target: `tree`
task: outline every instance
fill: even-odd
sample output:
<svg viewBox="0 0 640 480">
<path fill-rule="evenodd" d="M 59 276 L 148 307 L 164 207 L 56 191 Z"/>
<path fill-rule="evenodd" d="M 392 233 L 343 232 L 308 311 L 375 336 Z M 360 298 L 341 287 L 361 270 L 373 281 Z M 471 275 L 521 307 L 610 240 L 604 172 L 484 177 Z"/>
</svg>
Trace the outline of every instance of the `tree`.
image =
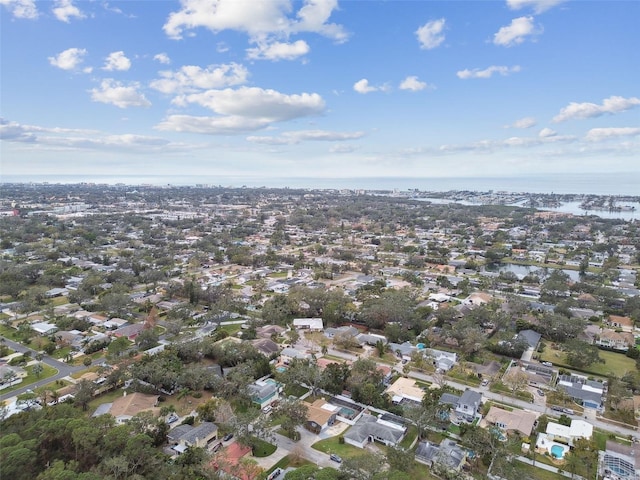
<svg viewBox="0 0 640 480">
<path fill-rule="evenodd" d="M 298 399 L 287 399 L 279 403 L 275 410 L 275 415 L 276 415 L 282 418 L 281 428 L 287 436 L 295 440 L 298 438 L 298 434 L 295 429 L 306 422 L 308 413 L 307 405 L 302 401 Z"/>
<path fill-rule="evenodd" d="M 80 406 L 84 412 L 86 411 L 89 403 L 93 397 L 94 392 L 97 386 L 92 382 L 86 380 L 82 380 L 79 384 L 79 387 L 76 392 L 74 396 L 74 404 Z"/>
<path fill-rule="evenodd" d="M 528 377 L 526 373 L 522 368 L 517 365 L 512 365 L 507 374 L 503 378 L 503 382 L 510 390 L 512 395 L 515 395 L 515 393 L 522 390 L 527 387 L 529 381 Z"/>
<path fill-rule="evenodd" d="M 342 475 L 351 480 L 369 480 L 375 477 L 383 469 L 385 458 L 378 454 L 366 451 L 364 454 L 344 459 L 341 465 L 340 471 Z"/>
<path fill-rule="evenodd" d="M 575 367 L 582 368 L 586 367 L 596 362 L 605 363 L 599 356 L 599 350 L 595 345 L 591 345 L 579 340 L 575 339 L 566 343 L 565 346 L 567 363 Z"/>
<path fill-rule="evenodd" d="M 404 472 L 410 471 L 414 464 L 415 455 L 412 450 L 403 448 L 398 446 L 389 446 L 387 452 L 386 459 L 391 469 L 398 470 Z"/>
<path fill-rule="evenodd" d="M 136 343 L 141 351 L 147 350 L 157 345 L 159 338 L 158 333 L 152 328 L 146 328 L 140 332 L 136 338 Z"/>
<path fill-rule="evenodd" d="M 32 366 L 32 373 L 36 375 L 37 378 L 41 378 L 40 377 L 44 369 L 42 365 L 43 364 L 38 363 Z"/>
</svg>

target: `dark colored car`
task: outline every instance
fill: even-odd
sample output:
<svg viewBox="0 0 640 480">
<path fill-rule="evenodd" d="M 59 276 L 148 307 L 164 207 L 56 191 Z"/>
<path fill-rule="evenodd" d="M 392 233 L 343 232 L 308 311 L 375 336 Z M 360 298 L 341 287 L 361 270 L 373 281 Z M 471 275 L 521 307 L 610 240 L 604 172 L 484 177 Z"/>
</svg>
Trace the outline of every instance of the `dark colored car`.
<svg viewBox="0 0 640 480">
<path fill-rule="evenodd" d="M 232 437 L 233 439 L 233 433 L 229 433 L 227 434 L 223 437 L 223 441 L 229 441 Z"/>
</svg>

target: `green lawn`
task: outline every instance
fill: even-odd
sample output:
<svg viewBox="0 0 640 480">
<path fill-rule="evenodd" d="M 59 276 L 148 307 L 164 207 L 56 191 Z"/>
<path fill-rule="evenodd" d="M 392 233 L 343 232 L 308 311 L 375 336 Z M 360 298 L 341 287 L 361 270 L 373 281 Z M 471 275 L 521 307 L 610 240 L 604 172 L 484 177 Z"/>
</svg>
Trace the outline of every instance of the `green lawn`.
<svg viewBox="0 0 640 480">
<path fill-rule="evenodd" d="M 227 332 L 229 336 L 234 336 L 237 332 L 241 330 L 241 325 L 239 324 L 234 324 L 230 325 L 224 325 L 220 326 L 218 330 L 221 330 Z"/>
<path fill-rule="evenodd" d="M 534 478 L 537 480 L 562 480 L 566 478 L 559 474 L 551 472 L 529 465 L 517 461 L 513 464 L 518 472 L 522 472 L 524 478 Z"/>
<path fill-rule="evenodd" d="M 362 450 L 354 446 L 344 443 L 339 443 L 339 437 L 332 437 L 320 441 L 313 444 L 312 447 L 317 450 L 329 454 L 336 454 L 343 458 L 349 458 L 356 457 L 362 454 Z"/>
<path fill-rule="evenodd" d="M 405 449 L 408 449 L 416 438 L 418 434 L 418 431 L 416 426 L 412 425 L 410 425 L 408 429 L 404 439 L 400 442 L 399 446 Z"/>
<path fill-rule="evenodd" d="M 309 390 L 308 388 L 295 384 L 289 384 L 284 388 L 284 392 L 287 396 L 292 395 L 299 398 L 300 397 L 308 392 Z"/>
<path fill-rule="evenodd" d="M 56 369 L 43 363 L 41 363 L 43 370 L 38 377 L 33 372 L 33 365 L 25 367 L 27 375 L 22 382 L 11 387 L 1 390 L 0 392 L 4 394 L 32 384 L 40 380 L 45 379 L 54 375 L 58 373 Z"/>
<path fill-rule="evenodd" d="M 256 439 L 257 445 L 253 452 L 253 456 L 259 458 L 268 456 L 272 454 L 277 450 L 277 446 L 271 444 L 267 442 L 260 439 Z"/>
<path fill-rule="evenodd" d="M 606 363 L 596 363 L 581 369 L 587 373 L 592 373 L 593 375 L 605 377 L 612 376 L 620 378 L 626 373 L 630 371 L 635 371 L 636 365 L 635 361 L 624 354 L 603 350 L 599 350 L 599 356 Z M 569 369 L 573 368 L 566 362 L 566 357 L 565 353 L 554 349 L 548 343 L 541 356 L 541 360 L 551 362 L 558 366 Z"/>
</svg>

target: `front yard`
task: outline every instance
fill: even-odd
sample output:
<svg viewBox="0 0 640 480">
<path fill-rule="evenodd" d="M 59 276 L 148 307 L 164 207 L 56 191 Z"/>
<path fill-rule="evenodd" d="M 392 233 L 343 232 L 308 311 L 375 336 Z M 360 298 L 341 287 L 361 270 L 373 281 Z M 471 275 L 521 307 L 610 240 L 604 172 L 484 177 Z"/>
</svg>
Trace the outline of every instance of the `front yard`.
<svg viewBox="0 0 640 480">
<path fill-rule="evenodd" d="M 635 360 L 628 357 L 624 354 L 605 350 L 599 350 L 599 356 L 605 363 L 594 363 L 581 369 L 584 373 L 605 377 L 612 376 L 620 378 L 630 371 L 636 371 L 636 365 Z M 548 343 L 541 355 L 541 360 L 551 362 L 556 366 L 571 369 L 574 368 L 566 362 L 566 353 L 559 350 L 555 349 Z"/>
</svg>

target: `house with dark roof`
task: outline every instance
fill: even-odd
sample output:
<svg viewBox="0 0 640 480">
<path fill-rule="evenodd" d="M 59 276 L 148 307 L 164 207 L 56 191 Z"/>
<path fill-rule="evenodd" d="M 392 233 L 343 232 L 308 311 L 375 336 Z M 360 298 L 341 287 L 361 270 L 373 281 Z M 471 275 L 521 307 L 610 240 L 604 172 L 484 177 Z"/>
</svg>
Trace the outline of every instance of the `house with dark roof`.
<svg viewBox="0 0 640 480">
<path fill-rule="evenodd" d="M 640 444 L 635 443 L 629 446 L 621 444 L 611 440 L 607 440 L 605 452 L 599 451 L 599 474 L 603 476 L 604 480 L 640 480 Z"/>
<path fill-rule="evenodd" d="M 460 471 L 464 464 L 468 455 L 466 450 L 458 445 L 451 439 L 445 438 L 439 445 L 426 441 L 420 442 L 415 452 L 415 460 L 431 467 L 438 464 L 447 469 L 456 471 Z"/>
<path fill-rule="evenodd" d="M 251 341 L 252 345 L 261 353 L 266 357 L 270 357 L 275 354 L 277 354 L 280 350 L 279 345 L 275 342 L 268 338 L 260 338 Z"/>
<path fill-rule="evenodd" d="M 518 340 L 528 343 L 529 348 L 536 349 L 540 340 L 542 336 L 541 334 L 533 330 L 528 329 L 518 332 L 517 337 Z"/>
<path fill-rule="evenodd" d="M 213 422 L 202 422 L 201 424 L 195 427 L 187 424 L 180 425 L 171 430 L 170 431 L 167 436 L 168 440 L 175 445 L 173 448 L 178 451 L 183 450 L 190 446 L 197 447 L 204 447 L 208 444 L 217 439 L 217 434 L 218 428 Z M 182 446 L 182 449 L 177 449 L 176 446 Z"/>
<path fill-rule="evenodd" d="M 557 387 L 563 390 L 576 402 L 587 408 L 592 408 L 602 410 L 604 406 L 603 393 L 604 395 L 604 384 L 594 380 L 590 380 L 586 377 L 577 375 L 559 375 L 558 380 Z"/>
</svg>

